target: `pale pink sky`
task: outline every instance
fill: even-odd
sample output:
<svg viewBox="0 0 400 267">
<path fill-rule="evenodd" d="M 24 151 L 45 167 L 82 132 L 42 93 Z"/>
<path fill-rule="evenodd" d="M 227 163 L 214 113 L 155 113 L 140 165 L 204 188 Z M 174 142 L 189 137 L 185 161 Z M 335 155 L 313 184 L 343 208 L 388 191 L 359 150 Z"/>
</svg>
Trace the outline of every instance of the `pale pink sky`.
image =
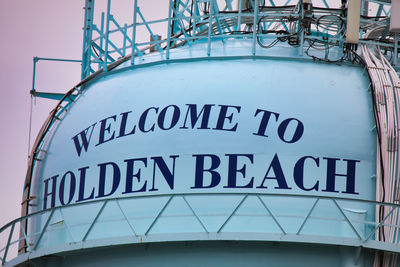
<svg viewBox="0 0 400 267">
<path fill-rule="evenodd" d="M 33 56 L 39 57 L 73 59 L 81 59 L 84 13 L 85 0 L 62 1 L 58 0 L 0 0 L 0 53 L 0 146 L 3 152 L 0 161 L 0 227 L 20 216 L 20 206 L 27 165 L 30 104 L 31 100 L 29 92 L 32 87 Z M 37 65 L 36 90 L 48 92 L 65 92 L 80 81 L 80 63 L 59 63 L 40 61 Z M 31 146 L 38 131 L 51 109 L 56 105 L 56 101 L 37 98 L 33 107 Z M 117 0 L 113 2 L 111 11 L 121 25 L 132 23 L 133 5 L 134 0 Z M 159 0 L 139 0 L 142 12 L 148 15 L 147 19 L 154 18 L 165 18 L 168 14 L 168 1 L 163 1 L 162 6 Z M 96 0 L 96 10 L 105 11 L 107 0 Z M 98 11 L 95 15 L 95 21 L 101 17 Z"/>
<path fill-rule="evenodd" d="M 0 226 L 20 216 L 20 205 L 27 164 L 30 97 L 29 92 L 32 85 L 32 56 L 81 59 L 83 11 L 84 1 L 26 0 L 0 0 L 0 49 L 1 53 L 0 70 L 0 146 L 2 150 L 0 161 Z M 65 91 L 79 80 L 80 64 L 56 64 L 39 62 L 38 69 L 37 91 Z M 36 133 L 41 124 L 55 102 L 38 99 L 34 107 L 33 120 L 33 132 Z"/>
</svg>

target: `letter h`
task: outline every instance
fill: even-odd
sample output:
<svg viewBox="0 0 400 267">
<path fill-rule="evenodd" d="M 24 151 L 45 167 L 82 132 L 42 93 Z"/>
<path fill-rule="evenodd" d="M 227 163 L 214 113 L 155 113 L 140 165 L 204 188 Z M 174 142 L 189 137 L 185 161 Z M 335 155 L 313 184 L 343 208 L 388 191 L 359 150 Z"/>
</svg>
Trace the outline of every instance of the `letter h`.
<svg viewBox="0 0 400 267">
<path fill-rule="evenodd" d="M 44 189 L 43 208 L 44 209 L 48 208 L 47 207 L 47 199 L 50 194 L 51 196 L 51 204 L 50 208 L 54 207 L 55 206 L 56 192 L 57 179 L 58 175 L 54 176 L 45 180 L 44 181 L 45 188 Z M 52 180 L 52 185 L 51 192 L 49 192 L 49 180 Z"/>
</svg>

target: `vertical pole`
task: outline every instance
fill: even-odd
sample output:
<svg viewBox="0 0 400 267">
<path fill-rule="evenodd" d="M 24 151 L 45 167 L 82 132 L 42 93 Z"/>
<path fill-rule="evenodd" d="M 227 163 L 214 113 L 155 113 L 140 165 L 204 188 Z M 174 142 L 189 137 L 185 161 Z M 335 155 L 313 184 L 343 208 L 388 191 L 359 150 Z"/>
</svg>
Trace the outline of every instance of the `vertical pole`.
<svg viewBox="0 0 400 267">
<path fill-rule="evenodd" d="M 393 61 L 395 67 L 396 67 L 398 63 L 398 46 L 399 38 L 399 34 L 400 33 L 396 32 L 394 34 L 394 44 Z"/>
<path fill-rule="evenodd" d="M 199 16 L 200 18 L 200 14 L 198 8 L 198 4 L 197 0 L 192 0 L 193 2 L 194 7 L 193 12 L 191 15 L 193 18 L 192 29 L 193 27 L 192 33 L 192 37 L 196 37 L 196 33 L 197 29 L 196 25 L 197 21 L 196 17 Z M 192 41 L 195 41 L 195 39 L 192 39 Z"/>
<path fill-rule="evenodd" d="M 170 58 L 170 52 L 171 34 L 171 23 L 172 9 L 173 5 L 172 4 L 172 0 L 169 0 L 168 20 L 168 24 L 167 41 L 166 58 L 168 61 Z"/>
<path fill-rule="evenodd" d="M 108 0 L 107 5 L 106 25 L 106 30 L 105 37 L 106 35 L 105 44 L 105 53 L 104 60 L 103 71 L 106 72 L 107 72 L 107 62 L 108 56 L 109 38 L 109 30 L 110 18 L 111 0 Z"/>
<path fill-rule="evenodd" d="M 94 8 L 94 4 L 95 0 L 86 0 L 85 3 L 85 9 L 84 7 L 85 13 L 84 23 L 83 36 L 83 43 L 82 56 L 82 60 L 81 79 L 83 79 L 90 74 L 91 49 L 90 48 L 92 37 L 93 28 Z"/>
<path fill-rule="evenodd" d="M 241 22 L 242 16 L 241 18 L 242 12 L 242 6 L 243 0 L 239 0 L 238 13 L 238 20 L 237 24 L 236 31 L 240 31 L 241 27 Z"/>
<path fill-rule="evenodd" d="M 105 15 L 103 11 L 101 14 L 101 29 L 100 29 L 102 37 L 104 34 L 104 25 Z M 103 38 L 104 37 L 100 38 L 100 46 L 102 50 L 103 48 Z"/>
<path fill-rule="evenodd" d="M 127 24 L 125 24 L 123 30 L 122 28 L 123 34 L 123 54 L 125 57 L 126 53 L 126 49 L 127 33 Z"/>
<path fill-rule="evenodd" d="M 209 57 L 211 53 L 211 38 L 212 26 L 213 12 L 213 8 L 211 8 L 211 4 L 209 1 L 210 5 L 209 22 L 208 34 L 207 51 L 207 56 Z"/>
<path fill-rule="evenodd" d="M 259 5 L 258 0 L 255 0 L 254 3 L 254 11 L 253 28 L 253 42 L 252 53 L 254 57 L 256 53 L 256 47 L 257 29 L 258 11 Z"/>
<path fill-rule="evenodd" d="M 33 70 L 32 85 L 31 93 L 34 93 L 35 92 L 35 88 L 36 74 L 36 64 L 38 60 L 38 57 L 34 57 L 33 60 Z"/>
<path fill-rule="evenodd" d="M 104 33 L 105 15 L 103 11 L 101 14 L 100 37 L 99 39 L 100 41 L 100 45 L 99 43 L 101 50 L 99 52 L 98 61 L 99 61 L 98 65 L 98 69 L 101 69 L 101 64 L 102 66 L 101 59 L 103 57 L 104 51 Z"/>
<path fill-rule="evenodd" d="M 301 29 L 300 38 L 299 55 L 302 56 L 303 56 L 304 46 L 304 29 Z M 304 9 L 303 0 L 300 0 L 300 12 L 301 20 L 305 19 L 304 18 Z M 299 28 L 301 27 L 301 23 L 300 21 L 298 26 Z"/>
<path fill-rule="evenodd" d="M 363 12 L 361 12 L 364 16 L 368 16 L 369 2 L 366 0 L 362 0 L 362 4 L 360 5 L 362 5 L 361 10 Z"/>
<path fill-rule="evenodd" d="M 132 45 L 131 62 L 131 66 L 135 65 L 134 64 L 135 59 L 136 41 L 136 30 L 137 10 L 137 0 L 134 0 L 134 9 L 133 26 L 132 24 L 133 29 L 132 38 Z"/>
<path fill-rule="evenodd" d="M 36 92 L 35 88 L 36 74 L 36 64 L 38 60 L 38 57 L 34 57 L 33 60 L 33 71 L 32 84 L 32 88 L 30 93 L 31 97 L 30 106 L 30 117 L 29 122 L 28 141 L 28 161 L 29 163 L 30 155 L 31 135 L 32 125 L 32 114 L 33 102 L 33 98 Z M 22 221 L 21 224 L 22 226 Z M 25 232 L 24 233 L 25 235 Z"/>
<path fill-rule="evenodd" d="M 7 243 L 3 257 L 2 264 L 3 266 L 6 262 L 6 260 L 8 252 L 12 238 L 14 231 L 15 223 L 13 223 L 10 231 Z"/>
</svg>

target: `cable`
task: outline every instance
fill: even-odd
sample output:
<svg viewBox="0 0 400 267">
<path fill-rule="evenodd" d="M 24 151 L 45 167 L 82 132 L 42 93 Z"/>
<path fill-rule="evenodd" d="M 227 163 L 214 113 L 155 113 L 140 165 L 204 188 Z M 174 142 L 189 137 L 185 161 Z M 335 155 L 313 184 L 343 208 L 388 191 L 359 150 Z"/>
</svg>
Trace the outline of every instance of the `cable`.
<svg viewBox="0 0 400 267">
<path fill-rule="evenodd" d="M 398 178 L 400 172 L 399 145 L 400 97 L 398 90 L 400 84 L 400 80 L 396 72 L 383 54 L 379 45 L 373 45 L 370 47 L 364 44 L 362 47 L 362 53 L 367 69 L 372 81 L 372 92 L 374 99 L 374 112 L 376 119 L 377 129 L 379 129 L 378 136 L 377 175 L 377 181 L 376 194 L 377 198 L 386 203 L 398 203 L 400 191 Z M 377 239 L 385 242 L 399 243 L 399 228 L 384 226 L 379 228 Z M 389 266 L 397 261 L 397 256 L 386 253 L 380 253 L 375 256 L 374 266 Z M 385 26 L 376 27 L 365 34 L 364 39 L 380 37 L 385 29 Z M 378 223 L 388 216 L 389 212 L 383 205 L 380 205 L 377 211 Z M 387 219 L 389 225 L 397 225 L 399 221 L 398 210 L 392 212 L 391 216 Z"/>
</svg>

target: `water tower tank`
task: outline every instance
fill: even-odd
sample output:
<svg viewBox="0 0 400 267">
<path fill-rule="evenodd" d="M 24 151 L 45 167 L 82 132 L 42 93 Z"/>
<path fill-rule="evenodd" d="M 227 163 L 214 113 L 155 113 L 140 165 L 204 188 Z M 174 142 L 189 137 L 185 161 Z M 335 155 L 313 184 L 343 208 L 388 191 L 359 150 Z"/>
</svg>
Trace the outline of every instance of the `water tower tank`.
<svg viewBox="0 0 400 267">
<path fill-rule="evenodd" d="M 168 1 L 168 17 L 149 21 L 140 2 L 134 0 L 133 25 L 119 25 L 116 13 L 112 15 L 110 1 L 99 25 L 94 24 L 95 10 L 94 1 L 86 0 L 85 11 L 82 81 L 66 93 L 45 123 L 33 147 L 24 190 L 23 216 L 2 228 L 2 233 L 21 231 L 15 240 L 10 237 L 3 250 L 2 263 L 11 266 L 284 266 L 397 266 L 397 256 L 400 251 L 398 232 L 398 106 L 397 48 L 398 36 L 385 30 L 390 19 L 376 20 L 391 10 L 388 1 L 354 1 L 337 3 L 253 1 Z M 11 246 L 18 247 L 18 256 L 12 260 L 6 257 Z M 361 28 L 366 33 L 359 41 L 349 30 Z"/>
</svg>

